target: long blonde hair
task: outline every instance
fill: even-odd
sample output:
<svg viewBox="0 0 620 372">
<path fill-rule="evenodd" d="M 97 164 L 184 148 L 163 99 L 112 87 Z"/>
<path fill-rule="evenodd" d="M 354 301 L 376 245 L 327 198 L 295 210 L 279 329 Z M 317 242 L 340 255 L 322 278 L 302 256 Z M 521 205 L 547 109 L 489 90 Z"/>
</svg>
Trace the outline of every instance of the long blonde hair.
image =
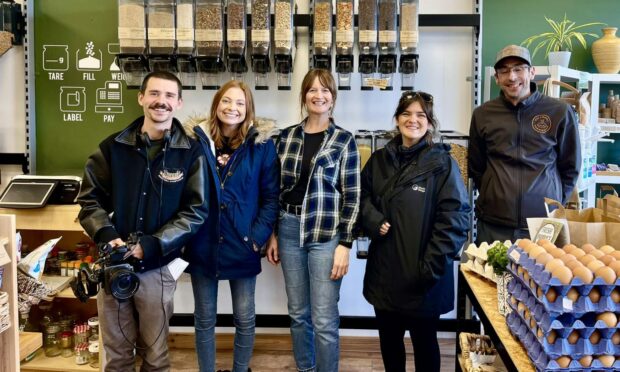
<svg viewBox="0 0 620 372">
<path fill-rule="evenodd" d="M 250 127 L 255 118 L 255 108 L 252 93 L 250 89 L 244 82 L 236 80 L 230 80 L 223 85 L 216 93 L 213 99 L 210 111 L 210 116 L 208 121 L 209 133 L 214 143 L 216 148 L 222 148 L 224 145 L 223 136 L 221 128 L 221 123 L 217 115 L 217 108 L 224 94 L 231 88 L 239 88 L 244 92 L 246 104 L 246 115 L 244 120 L 239 127 L 235 135 L 230 140 L 229 146 L 233 149 L 237 149 L 242 144 L 246 137 Z"/>
</svg>

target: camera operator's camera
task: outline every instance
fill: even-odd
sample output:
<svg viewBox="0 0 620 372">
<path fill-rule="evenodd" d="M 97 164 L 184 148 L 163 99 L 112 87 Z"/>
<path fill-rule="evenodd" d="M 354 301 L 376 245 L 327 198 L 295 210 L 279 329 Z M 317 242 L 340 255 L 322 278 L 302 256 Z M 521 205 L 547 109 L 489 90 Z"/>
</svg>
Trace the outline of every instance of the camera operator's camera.
<svg viewBox="0 0 620 372">
<path fill-rule="evenodd" d="M 84 302 L 98 293 L 101 283 L 106 293 L 119 300 L 126 300 L 132 297 L 138 290 L 140 283 L 139 279 L 134 270 L 134 264 L 137 263 L 135 258 L 130 255 L 131 251 L 139 241 L 139 234 L 132 233 L 124 246 L 113 247 L 109 244 L 101 244 L 99 247 L 99 259 L 94 263 L 93 268 L 85 267 L 80 270 L 77 280 L 72 283 L 72 289 L 77 298 Z"/>
</svg>

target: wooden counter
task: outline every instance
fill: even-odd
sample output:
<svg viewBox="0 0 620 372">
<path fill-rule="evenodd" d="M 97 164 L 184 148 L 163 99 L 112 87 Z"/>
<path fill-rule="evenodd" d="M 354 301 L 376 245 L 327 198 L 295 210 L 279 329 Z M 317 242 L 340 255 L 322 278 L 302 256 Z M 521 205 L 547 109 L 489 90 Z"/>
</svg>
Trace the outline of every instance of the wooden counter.
<svg viewBox="0 0 620 372">
<path fill-rule="evenodd" d="M 497 290 L 495 284 L 482 278 L 465 267 L 461 265 L 459 271 L 459 281 L 463 282 L 465 291 L 482 322 L 484 326 L 485 333 L 489 335 L 507 369 L 511 371 L 535 372 L 535 368 L 526 351 L 519 341 L 511 334 L 506 322 L 505 317 L 501 316 L 498 312 Z"/>
</svg>

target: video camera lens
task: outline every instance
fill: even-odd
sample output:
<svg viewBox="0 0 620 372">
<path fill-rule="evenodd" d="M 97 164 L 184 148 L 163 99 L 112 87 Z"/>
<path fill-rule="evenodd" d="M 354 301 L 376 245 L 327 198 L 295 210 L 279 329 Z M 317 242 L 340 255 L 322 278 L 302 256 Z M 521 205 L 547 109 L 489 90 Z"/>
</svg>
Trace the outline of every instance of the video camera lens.
<svg viewBox="0 0 620 372">
<path fill-rule="evenodd" d="M 111 295 L 118 300 L 125 300 L 131 298 L 136 293 L 139 288 L 140 282 L 138 276 L 132 271 L 122 267 L 120 267 L 111 272 L 109 276 L 109 287 Z"/>
</svg>

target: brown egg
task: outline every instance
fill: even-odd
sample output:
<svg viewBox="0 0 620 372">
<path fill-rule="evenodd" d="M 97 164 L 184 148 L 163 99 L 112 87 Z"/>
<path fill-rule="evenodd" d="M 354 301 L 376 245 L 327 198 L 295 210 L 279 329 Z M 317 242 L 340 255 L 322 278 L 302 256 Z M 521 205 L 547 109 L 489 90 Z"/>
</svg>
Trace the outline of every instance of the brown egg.
<svg viewBox="0 0 620 372">
<path fill-rule="evenodd" d="M 519 302 L 517 306 L 517 309 L 519 313 L 523 314 L 525 309 L 526 309 L 526 307 L 524 303 L 523 302 Z"/>
<path fill-rule="evenodd" d="M 602 355 L 598 356 L 598 358 L 599 362 L 605 367 L 610 367 L 614 364 L 615 360 L 615 356 L 611 355 Z"/>
<path fill-rule="evenodd" d="M 538 256 L 539 255 L 545 252 L 546 252 L 545 249 L 539 246 L 536 246 L 531 249 L 529 253 L 529 257 L 532 259 L 536 259 Z"/>
<path fill-rule="evenodd" d="M 567 254 L 566 253 L 566 252 L 561 249 L 556 248 L 549 252 L 554 258 L 559 258 Z"/>
<path fill-rule="evenodd" d="M 560 358 L 556 359 L 556 361 L 561 368 L 567 368 L 571 361 L 571 358 L 567 356 L 561 356 Z"/>
<path fill-rule="evenodd" d="M 532 329 L 536 327 L 536 321 L 534 317 L 531 317 L 530 320 L 530 328 L 532 328 Z"/>
<path fill-rule="evenodd" d="M 616 288 L 610 293 L 610 296 L 613 302 L 616 303 L 620 303 L 620 289 Z"/>
<path fill-rule="evenodd" d="M 553 250 L 557 249 L 557 248 L 554 244 L 550 243 L 546 243 L 544 244 L 540 244 L 547 252 L 551 252 Z"/>
<path fill-rule="evenodd" d="M 620 344 L 620 331 L 616 331 L 612 336 L 611 339 L 614 345 L 616 345 Z"/>
<path fill-rule="evenodd" d="M 600 247 L 599 250 L 608 255 L 615 251 L 615 248 L 609 245 L 604 245 Z"/>
<path fill-rule="evenodd" d="M 605 255 L 598 259 L 602 262 L 607 266 L 609 266 L 611 263 L 616 261 L 616 260 L 613 256 L 607 255 Z"/>
<path fill-rule="evenodd" d="M 530 310 L 526 307 L 523 312 L 523 316 L 526 321 L 530 320 Z"/>
<path fill-rule="evenodd" d="M 580 267 L 585 267 L 582 263 L 576 260 L 572 261 L 570 261 L 564 265 L 572 270 L 571 271 L 575 270 L 575 268 Z"/>
<path fill-rule="evenodd" d="M 567 244 L 562 248 L 565 252 L 569 253 L 573 250 L 579 248 L 576 245 L 572 244 Z"/>
<path fill-rule="evenodd" d="M 544 333 L 543 335 L 543 332 L 541 328 L 538 328 L 537 333 L 536 331 L 537 336 L 539 339 L 543 337 Z"/>
<path fill-rule="evenodd" d="M 602 267 L 607 267 L 601 261 L 597 260 L 594 260 L 589 263 L 585 266 L 593 272 L 597 272 L 595 271 Z"/>
<path fill-rule="evenodd" d="M 600 336 L 600 332 L 597 330 L 596 330 L 590 335 L 589 339 L 591 343 L 595 345 L 598 344 L 601 338 Z"/>
<path fill-rule="evenodd" d="M 534 248 L 538 246 L 534 243 L 528 243 L 530 244 L 526 244 L 524 248 L 524 250 L 529 256 L 529 252 Z"/>
<path fill-rule="evenodd" d="M 576 277 L 577 277 L 581 279 L 583 283 L 588 284 L 592 282 L 594 277 L 592 271 L 586 267 L 580 266 L 582 267 L 576 267 L 572 272 L 575 278 Z"/>
<path fill-rule="evenodd" d="M 575 330 L 571 332 L 568 337 L 568 342 L 571 344 L 576 344 L 579 338 L 579 334 L 577 330 Z"/>
<path fill-rule="evenodd" d="M 601 320 L 609 327 L 615 327 L 617 323 L 617 319 L 616 315 L 612 312 L 605 312 L 600 314 L 599 313 L 596 317 L 596 321 Z"/>
<path fill-rule="evenodd" d="M 530 277 L 528 271 L 525 271 L 524 269 L 523 278 L 526 283 L 529 281 Z"/>
<path fill-rule="evenodd" d="M 544 265 L 553 259 L 553 256 L 551 254 L 544 252 L 546 253 L 541 253 L 541 254 L 537 256 L 536 261 L 539 264 Z"/>
<path fill-rule="evenodd" d="M 614 270 L 617 276 L 620 275 L 620 260 L 617 260 L 612 262 L 607 266 L 609 267 L 613 270 Z"/>
<path fill-rule="evenodd" d="M 595 288 L 592 288 L 588 295 L 592 303 L 598 303 L 600 300 L 600 293 L 599 289 Z"/>
<path fill-rule="evenodd" d="M 589 253 L 597 248 L 593 245 L 589 243 L 588 243 L 581 245 L 581 249 L 586 253 Z"/>
<path fill-rule="evenodd" d="M 553 330 L 548 334 L 547 338 L 547 342 L 550 344 L 554 344 L 556 340 L 557 336 L 557 334 L 555 330 Z"/>
<path fill-rule="evenodd" d="M 531 280 L 530 278 L 529 284 L 530 288 L 534 290 L 535 292 L 536 284 L 533 278 Z"/>
<path fill-rule="evenodd" d="M 586 254 L 583 256 L 578 258 L 578 259 L 582 264 L 586 266 L 591 262 L 597 259 L 596 258 L 590 254 Z"/>
<path fill-rule="evenodd" d="M 561 266 L 565 266 L 563 261 L 562 260 L 558 258 L 555 258 L 546 263 L 545 268 L 545 270 L 551 273 L 557 267 Z"/>
<path fill-rule="evenodd" d="M 545 296 L 546 296 L 547 300 L 549 303 L 553 303 L 556 301 L 557 297 L 557 293 L 555 289 L 554 288 L 550 288 L 547 292 Z"/>
<path fill-rule="evenodd" d="M 605 255 L 605 253 L 597 249 L 592 251 L 589 254 L 599 259 Z"/>
<path fill-rule="evenodd" d="M 530 239 L 524 238 L 523 239 L 519 239 L 518 243 L 517 241 L 517 246 L 519 246 L 521 248 L 526 248 L 524 247 L 532 243 Z"/>
<path fill-rule="evenodd" d="M 517 305 L 517 301 L 518 302 L 516 298 L 512 296 L 510 296 L 510 298 L 511 304 L 516 305 Z"/>
<path fill-rule="evenodd" d="M 524 270 L 523 266 L 519 266 L 517 269 L 517 275 L 521 277 L 523 276 Z"/>
<path fill-rule="evenodd" d="M 620 251 L 616 250 L 613 252 L 609 253 L 609 255 L 610 255 L 618 260 L 620 260 Z"/>
<path fill-rule="evenodd" d="M 579 363 L 584 367 L 590 367 L 590 366 L 592 362 L 592 356 L 590 355 L 585 355 L 587 356 L 583 356 L 580 360 L 579 358 Z"/>
<path fill-rule="evenodd" d="M 573 277 L 572 271 L 567 267 L 563 266 L 559 267 L 558 267 L 552 272 L 552 276 L 558 278 L 561 283 L 566 285 L 570 283 Z"/>
<path fill-rule="evenodd" d="M 576 257 L 571 254 L 568 254 L 568 253 L 558 258 L 565 264 L 572 261 L 577 261 Z"/>
<path fill-rule="evenodd" d="M 595 271 L 595 277 L 599 277 L 603 279 L 604 280 L 606 284 L 611 284 L 615 283 L 617 277 L 614 271 L 610 267 L 604 266 L 602 267 L 601 267 Z"/>
<path fill-rule="evenodd" d="M 545 239 L 540 239 L 535 243 L 541 246 L 545 245 L 546 244 L 551 244 L 551 242 L 549 240 Z"/>
<path fill-rule="evenodd" d="M 587 254 L 584 251 L 579 248 L 575 248 L 572 252 L 569 252 L 578 259 Z"/>
<path fill-rule="evenodd" d="M 578 291 L 574 288 L 572 288 L 567 292 L 566 297 L 568 298 L 574 302 L 576 302 L 580 296 Z"/>
<path fill-rule="evenodd" d="M 543 292 L 541 287 L 538 287 L 536 291 L 537 296 L 538 298 L 542 298 Z"/>
</svg>

